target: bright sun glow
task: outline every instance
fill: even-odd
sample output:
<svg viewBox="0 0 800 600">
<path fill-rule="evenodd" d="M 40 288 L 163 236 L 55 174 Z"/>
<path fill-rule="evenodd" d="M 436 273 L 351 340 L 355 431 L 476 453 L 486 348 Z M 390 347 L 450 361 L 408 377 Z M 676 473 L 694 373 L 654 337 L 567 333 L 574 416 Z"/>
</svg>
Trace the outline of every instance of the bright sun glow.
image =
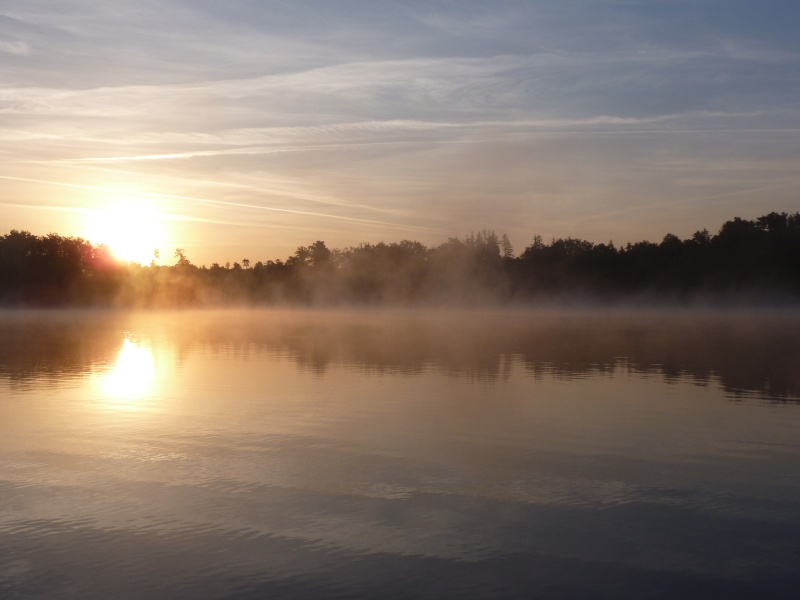
<svg viewBox="0 0 800 600">
<path fill-rule="evenodd" d="M 94 243 L 107 245 L 116 258 L 148 265 L 154 256 L 154 250 L 160 247 L 163 242 L 163 232 L 160 217 L 146 203 L 130 203 L 112 206 L 103 210 L 98 210 L 91 213 L 87 223 L 87 238 Z"/>
<path fill-rule="evenodd" d="M 151 350 L 139 342 L 126 337 L 124 341 L 113 370 L 103 376 L 101 386 L 104 395 L 111 399 L 118 401 L 137 400 L 143 398 L 152 391 L 155 369 L 155 361 Z"/>
</svg>

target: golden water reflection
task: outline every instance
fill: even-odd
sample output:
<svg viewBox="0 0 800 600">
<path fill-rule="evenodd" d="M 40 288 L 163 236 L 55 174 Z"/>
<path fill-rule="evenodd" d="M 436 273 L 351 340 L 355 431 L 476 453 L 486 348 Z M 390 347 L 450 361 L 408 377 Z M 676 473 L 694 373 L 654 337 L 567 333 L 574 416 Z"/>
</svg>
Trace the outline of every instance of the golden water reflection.
<svg viewBox="0 0 800 600">
<path fill-rule="evenodd" d="M 119 406 L 130 406 L 135 402 L 146 398 L 153 392 L 155 380 L 156 362 L 151 348 L 143 342 L 129 336 L 124 339 L 113 369 L 102 376 L 100 383 L 100 389 L 105 400 L 112 402 Z"/>
</svg>

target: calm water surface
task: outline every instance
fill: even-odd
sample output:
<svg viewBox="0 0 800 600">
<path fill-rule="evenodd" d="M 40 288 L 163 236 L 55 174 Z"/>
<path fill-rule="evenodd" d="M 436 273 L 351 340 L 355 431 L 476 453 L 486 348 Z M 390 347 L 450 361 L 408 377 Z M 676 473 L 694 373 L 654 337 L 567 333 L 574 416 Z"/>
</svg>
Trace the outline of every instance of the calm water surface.
<svg viewBox="0 0 800 600">
<path fill-rule="evenodd" d="M 800 313 L 674 313 L 660 312 L 380 313 L 250 312 L 123 313 L 0 312 L 0 598 L 707 598 L 796 598 L 800 579 Z"/>
</svg>

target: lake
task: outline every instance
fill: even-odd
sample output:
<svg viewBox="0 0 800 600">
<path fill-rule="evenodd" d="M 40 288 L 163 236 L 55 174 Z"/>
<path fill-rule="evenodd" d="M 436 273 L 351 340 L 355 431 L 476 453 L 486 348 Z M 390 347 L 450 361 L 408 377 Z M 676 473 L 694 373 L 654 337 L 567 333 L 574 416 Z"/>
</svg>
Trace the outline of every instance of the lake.
<svg viewBox="0 0 800 600">
<path fill-rule="evenodd" d="M 0 312 L 0 598 L 51 598 L 796 598 L 800 583 L 800 321 L 799 312 L 719 311 L 280 311 L 203 312 Z"/>
</svg>

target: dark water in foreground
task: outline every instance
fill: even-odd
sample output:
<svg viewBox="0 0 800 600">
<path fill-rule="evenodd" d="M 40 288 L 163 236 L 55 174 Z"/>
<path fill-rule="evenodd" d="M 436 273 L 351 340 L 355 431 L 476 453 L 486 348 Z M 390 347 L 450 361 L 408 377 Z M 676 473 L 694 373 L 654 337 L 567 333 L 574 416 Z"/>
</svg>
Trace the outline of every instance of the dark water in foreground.
<svg viewBox="0 0 800 600">
<path fill-rule="evenodd" d="M 800 574 L 800 313 L 574 313 L 253 313 L 100 314 L 76 313 L 0 313 L 0 598 L 721 598 L 797 598 Z"/>
</svg>

